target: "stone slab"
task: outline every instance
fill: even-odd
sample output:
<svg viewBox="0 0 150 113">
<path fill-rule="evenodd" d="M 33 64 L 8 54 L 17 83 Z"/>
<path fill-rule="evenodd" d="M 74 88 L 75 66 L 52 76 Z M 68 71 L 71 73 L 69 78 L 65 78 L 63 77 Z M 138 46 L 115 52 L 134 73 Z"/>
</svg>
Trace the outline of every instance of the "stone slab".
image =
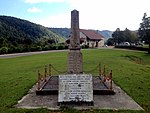
<svg viewBox="0 0 150 113">
<path fill-rule="evenodd" d="M 70 74 L 66 75 L 59 75 L 59 90 L 58 101 L 59 103 L 64 102 L 62 103 L 67 102 L 93 102 L 93 84 L 92 75 L 82 74 L 77 75 L 77 74 Z"/>
<path fill-rule="evenodd" d="M 145 110 L 141 107 L 129 96 L 119 87 L 113 83 L 114 89 L 116 93 L 115 95 L 94 95 L 93 97 L 94 101 L 94 105 L 93 106 L 81 105 L 70 106 L 76 109 L 103 109 L 120 110 Z M 47 108 L 53 110 L 59 110 L 60 108 L 60 106 L 58 106 L 58 95 L 36 95 L 36 89 L 37 85 L 34 85 L 32 89 L 29 90 L 29 93 L 20 100 L 19 100 L 17 105 L 15 105 L 15 107 L 20 108 L 34 109 L 39 108 Z M 68 106 L 69 108 L 69 105 Z"/>
</svg>

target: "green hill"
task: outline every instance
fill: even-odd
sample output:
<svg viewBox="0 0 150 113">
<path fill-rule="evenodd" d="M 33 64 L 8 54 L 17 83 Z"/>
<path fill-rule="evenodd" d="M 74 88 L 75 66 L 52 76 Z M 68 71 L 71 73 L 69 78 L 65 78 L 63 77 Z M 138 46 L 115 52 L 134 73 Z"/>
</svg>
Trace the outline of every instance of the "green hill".
<svg viewBox="0 0 150 113">
<path fill-rule="evenodd" d="M 113 31 L 105 30 L 99 31 L 101 30 L 97 30 L 97 32 L 104 36 L 106 40 L 113 37 L 112 36 Z"/>
<path fill-rule="evenodd" d="M 60 36 L 65 38 L 68 39 L 71 31 L 70 30 L 69 28 L 49 28 L 50 30 L 56 33 Z M 101 30 L 95 30 L 95 31 L 104 36 L 106 40 L 110 38 L 112 38 L 112 34 L 113 32 L 108 30 L 104 30 L 100 31 Z"/>
<path fill-rule="evenodd" d="M 21 47 L 21 49 L 30 49 L 32 47 L 36 45 L 36 46 L 40 46 L 51 45 L 51 44 L 60 42 L 65 39 L 62 37 L 53 32 L 47 28 L 40 25 L 35 24 L 25 20 L 19 19 L 14 17 L 6 16 L 0 16 L 0 48 L 6 47 L 11 51 L 9 52 L 13 51 L 9 49 L 11 49 Z M 26 50 L 21 50 L 24 51 L 28 51 Z M 28 48 L 27 47 L 28 45 Z"/>
<path fill-rule="evenodd" d="M 69 28 L 49 28 L 50 30 L 56 33 L 60 36 L 66 38 L 64 39 L 68 39 L 71 31 L 70 30 Z"/>
</svg>

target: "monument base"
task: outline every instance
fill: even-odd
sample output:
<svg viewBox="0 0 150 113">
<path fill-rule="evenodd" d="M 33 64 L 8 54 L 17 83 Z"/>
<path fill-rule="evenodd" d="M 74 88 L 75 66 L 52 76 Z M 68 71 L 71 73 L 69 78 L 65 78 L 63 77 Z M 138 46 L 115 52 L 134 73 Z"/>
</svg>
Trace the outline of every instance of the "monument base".
<svg viewBox="0 0 150 113">
<path fill-rule="evenodd" d="M 91 102 L 87 102 L 83 101 L 77 102 L 71 101 L 69 102 L 58 102 L 58 104 L 56 105 L 61 106 L 82 106 L 80 105 L 85 106 L 94 106 L 94 102 L 93 101 Z"/>
<path fill-rule="evenodd" d="M 58 95 L 59 85 L 59 76 L 51 76 L 50 80 L 49 78 L 46 84 L 40 89 L 42 90 L 36 90 L 36 95 Z M 114 90 L 110 90 L 108 85 L 103 82 L 102 83 L 102 78 L 98 76 L 94 76 L 92 77 L 93 79 L 93 95 L 113 95 L 115 94 Z"/>
</svg>

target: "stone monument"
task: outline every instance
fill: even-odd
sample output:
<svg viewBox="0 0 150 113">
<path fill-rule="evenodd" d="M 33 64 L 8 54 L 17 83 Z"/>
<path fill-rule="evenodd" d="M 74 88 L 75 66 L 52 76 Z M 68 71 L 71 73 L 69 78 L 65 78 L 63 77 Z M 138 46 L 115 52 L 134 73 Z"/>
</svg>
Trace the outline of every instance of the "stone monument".
<svg viewBox="0 0 150 113">
<path fill-rule="evenodd" d="M 105 95 L 111 94 L 115 94 L 115 93 L 112 89 L 112 70 L 109 76 L 106 76 L 106 69 L 104 65 L 104 71 L 103 76 L 102 78 L 101 67 L 99 64 L 99 76 L 92 76 L 92 74 L 87 74 L 83 73 L 82 58 L 82 54 L 80 50 L 80 42 L 79 23 L 79 13 L 77 10 L 73 10 L 72 12 L 71 10 L 71 35 L 69 48 L 68 57 L 68 67 L 67 74 L 60 75 L 58 76 L 51 76 L 51 65 L 49 65 L 49 77 L 46 77 L 47 71 L 46 65 L 45 67 L 45 71 L 44 76 L 42 79 L 41 76 L 42 76 L 38 70 L 38 87 L 36 93 L 38 95 L 43 95 L 48 94 L 53 95 L 58 95 L 58 104 L 61 105 L 71 104 L 72 105 L 77 104 L 81 105 L 83 102 L 83 104 L 94 105 L 93 93 L 94 95 L 107 94 Z M 109 86 L 105 83 L 103 83 L 107 81 L 107 84 L 110 79 L 110 86 Z"/>
<path fill-rule="evenodd" d="M 73 10 L 72 12 L 71 10 L 71 35 L 69 48 L 68 57 L 68 74 L 79 74 L 83 73 L 82 58 L 82 54 L 80 50 L 80 39 L 79 24 L 79 12 L 77 10 Z"/>
<path fill-rule="evenodd" d="M 71 35 L 69 48 L 68 57 L 68 74 L 66 75 L 59 75 L 59 88 L 58 103 L 62 104 L 67 103 L 84 103 L 93 104 L 93 90 L 92 75 L 86 74 L 81 74 L 83 73 L 82 58 L 82 54 L 80 50 L 80 40 L 79 23 L 79 13 L 77 10 L 73 10 L 72 12 L 71 10 Z"/>
</svg>

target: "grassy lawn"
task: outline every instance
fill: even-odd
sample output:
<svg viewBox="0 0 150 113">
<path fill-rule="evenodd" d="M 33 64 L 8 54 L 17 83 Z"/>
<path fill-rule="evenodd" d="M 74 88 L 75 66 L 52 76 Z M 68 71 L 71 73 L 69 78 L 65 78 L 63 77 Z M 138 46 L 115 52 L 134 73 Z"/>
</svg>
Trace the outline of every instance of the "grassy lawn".
<svg viewBox="0 0 150 113">
<path fill-rule="evenodd" d="M 82 51 L 83 55 L 83 63 L 84 71 L 89 73 L 90 69 L 93 75 L 97 75 L 98 73 L 98 69 L 94 70 L 93 69 L 97 66 L 99 62 L 103 65 L 106 64 L 107 70 L 108 73 L 112 68 L 113 72 L 113 79 L 117 85 L 118 85 L 124 90 L 138 103 L 144 108 L 146 113 L 150 112 L 150 55 L 147 54 L 142 52 L 131 51 L 117 50 L 112 50 L 95 49 L 91 50 L 84 50 Z M 37 70 L 39 69 L 44 71 L 43 66 L 50 63 L 59 70 L 62 71 L 66 70 L 67 66 L 67 52 L 55 52 L 57 53 L 52 53 L 37 55 L 27 56 L 14 58 L 0 59 L 0 113 L 25 112 L 36 112 L 34 113 L 40 112 L 38 113 L 53 112 L 46 109 L 16 109 L 14 106 L 17 102 L 19 100 L 23 97 L 22 96 L 26 95 L 28 91 L 37 81 Z M 125 112 L 129 113 L 132 112 L 136 113 L 139 112 L 144 112 L 142 111 L 136 111 L 120 110 L 116 112 Z M 92 113 L 93 112 L 113 112 L 110 110 L 91 110 Z M 80 111 L 69 109 L 64 109 L 64 112 L 78 112 Z M 60 73 L 53 71 L 52 75 L 57 75 Z M 90 111 L 82 111 L 85 112 L 90 112 Z"/>
</svg>

